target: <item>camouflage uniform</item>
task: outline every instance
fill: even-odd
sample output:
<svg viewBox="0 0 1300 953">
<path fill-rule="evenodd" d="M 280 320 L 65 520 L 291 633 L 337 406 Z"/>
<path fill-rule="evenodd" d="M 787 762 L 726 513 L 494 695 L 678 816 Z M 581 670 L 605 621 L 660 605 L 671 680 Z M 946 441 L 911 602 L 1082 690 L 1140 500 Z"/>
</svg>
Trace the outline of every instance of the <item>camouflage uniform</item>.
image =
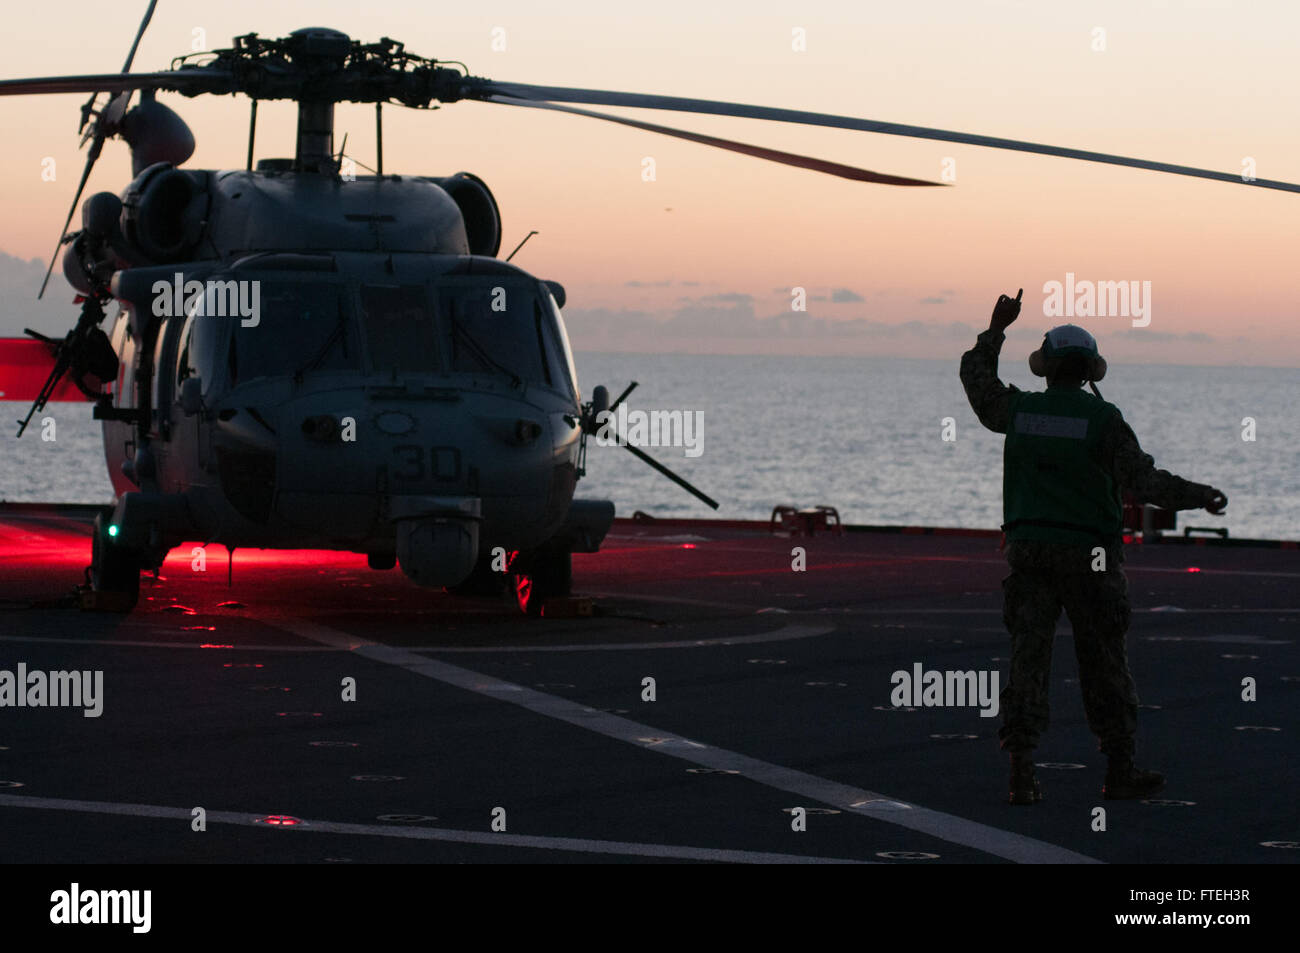
<svg viewBox="0 0 1300 953">
<path fill-rule="evenodd" d="M 1121 545 L 1107 546 L 1105 571 L 1093 571 L 1093 547 L 1019 539 L 1009 545 L 1006 553 L 1012 573 L 1004 579 L 1004 621 L 1011 636 L 1011 672 L 999 700 L 1004 723 L 999 733 L 1002 748 L 1011 752 L 1033 749 L 1049 723 L 1049 675 L 1055 626 L 1063 608 L 1072 624 L 1084 706 L 1089 725 L 1107 756 L 1133 757 L 1138 699 L 1128 666 L 1125 639 L 1130 617 L 1127 580 L 1122 570 L 1123 554 Z M 1101 456 L 1117 485 L 1141 499 L 1169 509 L 1200 508 L 1213 489 L 1155 468 L 1153 458 L 1143 452 L 1130 426 L 1117 414 L 1102 436 Z M 998 379 L 998 358 L 1005 335 L 990 329 L 978 335 L 976 346 L 962 356 L 960 376 L 970 404 L 983 425 L 996 433 L 1007 433 L 1009 396 L 1017 389 Z"/>
</svg>

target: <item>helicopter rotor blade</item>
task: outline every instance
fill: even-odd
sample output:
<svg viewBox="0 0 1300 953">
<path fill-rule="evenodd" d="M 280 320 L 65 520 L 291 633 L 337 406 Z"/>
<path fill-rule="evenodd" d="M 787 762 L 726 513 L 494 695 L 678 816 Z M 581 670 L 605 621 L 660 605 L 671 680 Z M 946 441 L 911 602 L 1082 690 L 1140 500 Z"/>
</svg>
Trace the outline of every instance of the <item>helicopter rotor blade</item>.
<svg viewBox="0 0 1300 953">
<path fill-rule="evenodd" d="M 1246 179 L 1240 174 L 1126 157 L 1105 153 L 939 129 L 791 109 L 758 106 L 700 99 L 565 87 L 553 87 L 501 82 L 478 78 L 467 78 L 461 89 L 463 98 L 490 100 L 497 97 L 545 102 L 645 108 L 786 122 L 949 142 L 1022 152 L 1062 157 L 1300 193 L 1300 184 L 1264 179 Z"/>
<path fill-rule="evenodd" d="M 942 183 L 878 173 L 843 164 L 696 133 L 665 126 L 563 105 L 494 95 L 485 101 L 510 105 L 558 111 L 624 125 L 787 165 L 819 172 L 857 181 L 898 186 L 945 186 Z"/>
<path fill-rule="evenodd" d="M 38 301 L 43 297 L 59 254 L 59 249 L 64 243 L 68 228 L 75 213 L 91 172 L 101 152 L 105 139 L 117 130 L 128 106 L 133 89 L 127 88 L 114 97 L 97 117 L 93 129 L 93 136 L 81 178 L 63 227 L 38 293 Z M 123 75 L 128 74 L 143 35 L 149 24 L 158 0 L 151 0 L 143 17 L 128 53 L 122 71 Z M 95 90 L 82 110 L 82 126 L 93 109 L 99 91 Z"/>
<path fill-rule="evenodd" d="M 185 92 L 194 89 L 202 91 L 211 86 L 219 86 L 218 80 L 230 81 L 228 75 L 208 70 L 177 70 L 138 74 L 96 74 L 0 80 L 0 95 L 57 94 L 93 92 L 119 93 L 139 89 L 159 89 Z"/>
</svg>

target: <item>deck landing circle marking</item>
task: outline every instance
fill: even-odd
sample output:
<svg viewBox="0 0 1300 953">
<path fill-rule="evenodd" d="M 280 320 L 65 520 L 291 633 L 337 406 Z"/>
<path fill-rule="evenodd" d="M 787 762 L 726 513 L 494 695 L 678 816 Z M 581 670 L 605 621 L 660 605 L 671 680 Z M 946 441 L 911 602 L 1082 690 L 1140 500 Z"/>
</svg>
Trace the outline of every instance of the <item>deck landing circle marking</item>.
<svg viewBox="0 0 1300 953">
<path fill-rule="evenodd" d="M 919 710 L 918 708 L 909 706 L 888 706 L 879 705 L 873 706 L 873 710 L 882 711 L 913 712 Z"/>
<path fill-rule="evenodd" d="M 0 780 L 0 788 L 16 788 L 25 786 L 22 782 L 7 780 Z"/>
<path fill-rule="evenodd" d="M 928 852 L 912 851 L 882 851 L 876 852 L 876 856 L 888 859 L 903 860 L 938 859 L 940 855 Z"/>
<path fill-rule="evenodd" d="M 1194 806 L 1196 802 L 1184 800 L 1154 798 L 1152 799 L 1143 799 L 1140 803 L 1156 806 L 1182 807 L 1189 806 Z"/>
<path fill-rule="evenodd" d="M 437 816 L 418 814 L 385 814 L 383 815 L 378 815 L 377 819 L 382 821 L 404 823 L 414 823 L 430 821 L 437 821 Z"/>
<path fill-rule="evenodd" d="M 405 780 L 405 776 L 381 775 L 353 775 L 350 779 L 354 781 L 371 782 L 384 782 Z"/>
<path fill-rule="evenodd" d="M 502 653 L 627 651 L 714 647 L 777 642 L 816 637 L 833 633 L 835 627 L 791 624 L 769 632 L 729 637 L 654 642 L 486 645 L 427 645 L 402 647 L 408 652 L 489 654 Z M 54 638 L 43 636 L 0 635 L 0 642 L 39 642 L 47 644 L 71 644 L 97 647 L 130 647 L 176 649 L 199 649 L 199 644 L 141 640 L 98 640 L 90 642 L 83 638 Z M 296 653 L 349 652 L 353 648 L 346 645 L 328 646 L 320 644 L 302 645 L 270 645 L 249 644 L 237 646 L 239 651 Z M 262 663 L 223 663 L 223 667 L 262 667 Z M 126 622 L 128 626 L 150 628 L 145 623 Z"/>
<path fill-rule="evenodd" d="M 792 807 L 781 809 L 785 813 L 793 814 L 795 810 L 803 809 L 807 815 L 837 815 L 842 813 L 842 810 L 835 809 L 811 807 L 806 808 Z"/>
<path fill-rule="evenodd" d="M 699 767 L 694 768 L 687 768 L 685 772 L 689 773 L 703 775 L 739 775 L 740 771 L 733 769 L 709 768 Z"/>
<path fill-rule="evenodd" d="M 1273 726 L 1247 725 L 1234 726 L 1234 730 L 1241 731 L 1260 731 L 1279 732 L 1283 729 L 1279 727 Z"/>
<path fill-rule="evenodd" d="M 849 808 L 858 809 L 869 809 L 873 811 L 901 811 L 912 810 L 913 806 L 903 802 L 882 798 L 872 798 L 851 803 Z"/>
<path fill-rule="evenodd" d="M 966 734 L 960 733 L 958 734 L 931 734 L 929 737 L 936 740 L 968 740 L 977 739 L 979 735 L 973 734 Z"/>
<path fill-rule="evenodd" d="M 463 830 L 392 824 L 361 824 L 314 819 L 302 821 L 302 826 L 314 833 L 353 836 L 371 836 L 498 847 L 504 845 L 532 849 L 544 849 L 615 855 L 661 857 L 717 862 L 835 864 L 864 864 L 872 861 L 821 856 L 685 846 Z M 169 807 L 156 805 L 43 798 L 0 793 L 0 807 L 10 807 L 159 818 L 189 822 L 192 816 L 190 807 Z M 260 826 L 260 820 L 244 812 L 208 810 L 207 823 L 241 826 Z M 334 862 L 351 862 L 351 858 L 326 858 Z"/>
<path fill-rule="evenodd" d="M 359 743 L 346 741 L 312 741 L 307 744 L 316 747 L 359 747 Z"/>
<path fill-rule="evenodd" d="M 1035 766 L 1047 769 L 1058 770 L 1075 770 L 1087 768 L 1086 764 L 1077 763 L 1055 762 L 1038 762 Z"/>
<path fill-rule="evenodd" d="M 1268 841 L 1260 842 L 1261 846 L 1273 848 L 1292 849 L 1300 849 L 1300 841 L 1281 840 L 1283 841 Z"/>
</svg>

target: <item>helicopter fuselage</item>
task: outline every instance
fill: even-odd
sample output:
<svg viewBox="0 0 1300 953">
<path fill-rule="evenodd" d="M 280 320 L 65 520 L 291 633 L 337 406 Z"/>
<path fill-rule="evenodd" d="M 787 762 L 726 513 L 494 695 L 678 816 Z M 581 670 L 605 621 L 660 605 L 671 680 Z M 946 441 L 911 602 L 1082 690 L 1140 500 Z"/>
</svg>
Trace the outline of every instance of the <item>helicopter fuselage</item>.
<svg viewBox="0 0 1300 953">
<path fill-rule="evenodd" d="M 534 550 L 566 532 L 572 550 L 593 536 L 566 524 L 581 462 L 581 400 L 555 287 L 495 257 L 471 254 L 460 210 L 432 180 L 347 181 L 334 177 L 255 172 L 217 174 L 166 169 L 171 181 L 134 210 L 157 245 L 176 235 L 202 195 L 203 219 L 192 249 L 211 247 L 216 256 L 123 269 L 114 276 L 113 291 L 122 305 L 109 335 L 121 362 L 102 436 L 117 503 L 113 517 L 118 543 L 156 556 L 186 539 L 237 547 L 338 549 L 367 553 L 375 566 L 398 562 L 421 585 L 451 585 L 465 578 L 486 553 Z M 197 186 L 177 189 L 180 174 Z"/>
</svg>

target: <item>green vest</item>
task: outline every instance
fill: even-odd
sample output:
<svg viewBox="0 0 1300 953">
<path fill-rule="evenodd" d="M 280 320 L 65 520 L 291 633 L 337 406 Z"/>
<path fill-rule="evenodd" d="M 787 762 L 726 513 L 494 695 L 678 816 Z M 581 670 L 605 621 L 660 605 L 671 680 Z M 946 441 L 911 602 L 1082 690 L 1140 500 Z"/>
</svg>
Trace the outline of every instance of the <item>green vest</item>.
<svg viewBox="0 0 1300 953">
<path fill-rule="evenodd" d="M 1117 407 L 1080 389 L 1052 388 L 1044 392 L 1016 392 L 1011 394 L 1004 452 L 1004 531 L 1009 540 L 1032 540 L 1090 546 L 1119 544 L 1122 533 L 1122 507 L 1118 488 L 1100 457 L 1102 433 L 1110 420 L 1120 414 Z"/>
</svg>

